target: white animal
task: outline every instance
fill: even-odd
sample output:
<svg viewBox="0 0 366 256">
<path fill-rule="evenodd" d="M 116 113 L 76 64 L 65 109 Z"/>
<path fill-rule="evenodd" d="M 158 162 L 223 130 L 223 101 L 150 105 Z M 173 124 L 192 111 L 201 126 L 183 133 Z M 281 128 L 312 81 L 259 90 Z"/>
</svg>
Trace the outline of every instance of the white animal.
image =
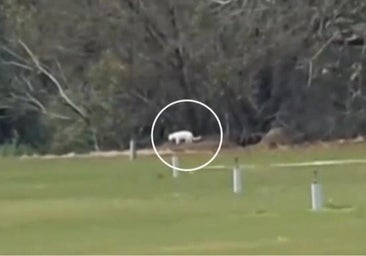
<svg viewBox="0 0 366 256">
<path fill-rule="evenodd" d="M 181 140 L 183 140 L 187 143 L 192 143 L 193 141 L 197 141 L 201 139 L 202 137 L 200 136 L 194 137 L 192 133 L 192 132 L 184 130 L 180 131 L 177 131 L 173 133 L 169 134 L 168 139 L 170 141 L 175 140 L 175 143 L 178 144 L 179 144 Z"/>
</svg>

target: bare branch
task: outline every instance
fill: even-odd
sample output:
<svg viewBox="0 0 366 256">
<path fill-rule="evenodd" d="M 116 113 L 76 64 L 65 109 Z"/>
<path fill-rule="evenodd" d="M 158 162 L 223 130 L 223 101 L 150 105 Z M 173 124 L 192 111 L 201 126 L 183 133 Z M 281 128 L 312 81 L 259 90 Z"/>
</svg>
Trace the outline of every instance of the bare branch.
<svg viewBox="0 0 366 256">
<path fill-rule="evenodd" d="M 27 92 L 25 93 L 26 97 L 14 94 L 15 93 L 10 93 L 11 97 L 12 97 L 15 99 L 21 100 L 27 103 L 29 103 L 36 107 L 41 113 L 48 116 L 52 118 L 56 118 L 64 120 L 72 120 L 72 118 L 59 114 L 50 112 L 48 111 L 47 110 L 43 104 L 33 96 L 29 93 Z"/>
<path fill-rule="evenodd" d="M 230 4 L 233 0 L 210 0 L 211 2 L 219 4 L 224 5 Z"/>
<path fill-rule="evenodd" d="M 135 14 L 135 15 L 140 16 L 141 19 L 144 23 L 146 30 L 150 37 L 151 38 L 162 48 L 164 48 L 167 43 L 166 42 L 166 37 L 167 37 L 164 32 L 160 29 L 159 28 L 158 24 L 147 15 L 147 11 L 142 1 L 138 1 L 138 2 L 131 0 L 126 0 L 126 2 L 128 6 Z"/>
<path fill-rule="evenodd" d="M 312 83 L 313 75 L 313 62 L 311 59 L 308 66 L 309 66 L 308 76 L 307 87 L 310 87 Z"/>
<path fill-rule="evenodd" d="M 39 107 L 39 109 L 43 112 L 41 113 L 47 114 L 47 111 L 43 104 L 38 100 L 30 94 L 27 92 L 26 91 L 26 95 L 30 100 L 32 102 Z"/>
<path fill-rule="evenodd" d="M 1 62 L 3 65 L 14 66 L 24 69 L 32 71 L 34 70 L 33 68 L 25 64 L 20 63 L 15 61 L 8 61 L 2 60 Z"/>
<path fill-rule="evenodd" d="M 10 49 L 4 46 L 1 46 L 0 49 L 1 49 L 9 54 L 20 61 L 22 61 L 26 63 L 27 63 L 27 60 Z"/>
<path fill-rule="evenodd" d="M 333 40 L 337 35 L 336 33 L 330 37 L 310 59 L 309 62 L 309 67 L 308 76 L 307 87 L 310 87 L 312 83 L 313 77 L 313 61 L 317 59 L 318 57 L 327 47 Z"/>
<path fill-rule="evenodd" d="M 327 47 L 335 38 L 337 35 L 337 33 L 336 33 L 332 35 L 322 46 L 311 58 L 312 61 L 316 59 Z"/>
<path fill-rule="evenodd" d="M 29 79 L 27 79 L 24 77 L 22 77 L 22 79 L 27 86 L 29 90 L 29 91 L 33 92 L 34 90 L 33 86 Z"/>
<path fill-rule="evenodd" d="M 88 120 L 87 116 L 81 108 L 80 108 L 67 96 L 58 80 L 48 71 L 41 65 L 39 61 L 33 53 L 25 43 L 21 40 L 19 40 L 19 42 L 24 49 L 28 54 L 32 60 L 38 70 L 48 77 L 53 83 L 57 88 L 60 96 L 72 110 L 82 117 L 84 120 Z"/>
<path fill-rule="evenodd" d="M 68 81 L 66 77 L 62 67 L 59 61 L 57 60 L 56 59 L 56 64 L 60 72 L 61 76 L 65 83 L 68 83 Z"/>
<path fill-rule="evenodd" d="M 155 105 L 153 100 L 150 100 L 146 97 L 140 93 L 136 90 L 131 90 L 130 95 L 139 99 L 145 103 L 146 104 L 150 106 L 151 106 Z"/>
</svg>

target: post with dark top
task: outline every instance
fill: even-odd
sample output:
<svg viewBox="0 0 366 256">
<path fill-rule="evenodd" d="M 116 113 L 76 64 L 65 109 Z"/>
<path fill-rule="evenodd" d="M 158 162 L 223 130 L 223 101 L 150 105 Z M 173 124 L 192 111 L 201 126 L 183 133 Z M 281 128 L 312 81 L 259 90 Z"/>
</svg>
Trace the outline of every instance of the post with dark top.
<svg viewBox="0 0 366 256">
<path fill-rule="evenodd" d="M 131 138 L 130 143 L 130 149 L 129 156 L 131 161 L 135 160 L 137 156 L 136 148 L 136 144 L 134 138 Z"/>
<path fill-rule="evenodd" d="M 242 192 L 242 188 L 241 171 L 239 163 L 239 160 L 237 156 L 234 160 L 233 177 L 233 192 L 237 194 L 240 194 Z"/>
<path fill-rule="evenodd" d="M 314 170 L 313 175 L 313 180 L 311 184 L 311 196 L 312 210 L 314 211 L 318 211 L 322 209 L 323 207 L 323 194 L 322 187 L 320 183 L 318 178 L 318 174 L 317 170 Z"/>
</svg>

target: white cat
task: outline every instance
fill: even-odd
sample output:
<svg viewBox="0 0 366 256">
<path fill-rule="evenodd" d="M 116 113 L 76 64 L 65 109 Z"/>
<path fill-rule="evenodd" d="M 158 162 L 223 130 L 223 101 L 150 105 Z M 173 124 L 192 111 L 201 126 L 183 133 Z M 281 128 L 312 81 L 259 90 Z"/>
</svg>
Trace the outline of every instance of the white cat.
<svg viewBox="0 0 366 256">
<path fill-rule="evenodd" d="M 168 138 L 169 140 L 170 141 L 175 140 L 175 143 L 178 144 L 179 144 L 181 140 L 183 140 L 187 143 L 192 143 L 193 141 L 197 141 L 201 139 L 202 137 L 200 136 L 194 137 L 192 133 L 192 132 L 184 130 L 183 131 L 179 131 L 169 134 Z"/>
</svg>

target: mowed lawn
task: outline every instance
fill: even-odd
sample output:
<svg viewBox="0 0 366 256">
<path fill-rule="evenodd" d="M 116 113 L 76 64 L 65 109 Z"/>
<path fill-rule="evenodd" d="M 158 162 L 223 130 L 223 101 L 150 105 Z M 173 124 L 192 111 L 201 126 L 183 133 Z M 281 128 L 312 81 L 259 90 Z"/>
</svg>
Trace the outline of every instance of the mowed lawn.
<svg viewBox="0 0 366 256">
<path fill-rule="evenodd" d="M 244 170 L 243 184 L 244 188 L 242 195 L 233 195 L 231 185 L 232 179 L 230 170 L 204 170 L 192 173 L 180 173 L 179 179 L 173 179 L 170 169 L 162 164 L 156 157 L 139 157 L 134 163 L 123 157 L 109 158 L 93 158 L 40 160 L 0 159 L 0 254 L 82 254 L 189 254 L 234 254 L 339 253 L 347 254 L 366 253 L 366 164 L 293 168 L 269 168 L 266 164 L 273 162 L 291 162 L 333 159 L 366 158 L 366 144 L 329 148 L 314 148 L 280 151 L 222 152 L 212 165 L 232 165 L 234 156 L 238 155 L 242 164 L 260 164 L 258 168 Z M 310 212 L 310 184 L 314 168 L 318 170 L 329 208 L 321 212 Z M 200 164 L 207 156 L 195 156 L 184 157 L 181 161 L 187 165 Z"/>
</svg>

